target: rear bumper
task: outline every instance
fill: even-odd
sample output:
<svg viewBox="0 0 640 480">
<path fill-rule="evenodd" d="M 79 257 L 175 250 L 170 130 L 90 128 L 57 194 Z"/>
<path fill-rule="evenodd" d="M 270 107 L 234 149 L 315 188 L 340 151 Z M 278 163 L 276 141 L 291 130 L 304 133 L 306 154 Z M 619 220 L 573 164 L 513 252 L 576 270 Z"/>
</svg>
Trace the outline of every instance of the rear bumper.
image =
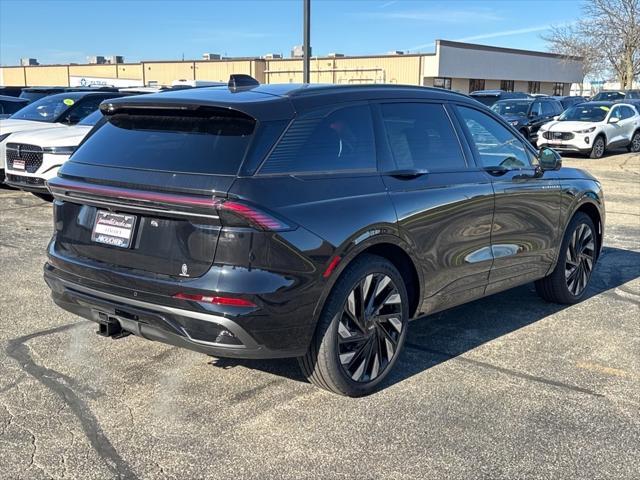
<svg viewBox="0 0 640 480">
<path fill-rule="evenodd" d="M 70 275 L 47 263 L 44 270 L 44 278 L 51 290 L 54 302 L 63 309 L 99 324 L 117 323 L 123 330 L 149 340 L 161 342 L 220 357 L 258 359 L 292 357 L 303 355 L 306 349 L 298 345 L 274 349 L 260 344 L 254 335 L 236 321 L 228 317 L 147 302 L 108 292 L 84 285 L 82 279 L 70 280 Z"/>
</svg>

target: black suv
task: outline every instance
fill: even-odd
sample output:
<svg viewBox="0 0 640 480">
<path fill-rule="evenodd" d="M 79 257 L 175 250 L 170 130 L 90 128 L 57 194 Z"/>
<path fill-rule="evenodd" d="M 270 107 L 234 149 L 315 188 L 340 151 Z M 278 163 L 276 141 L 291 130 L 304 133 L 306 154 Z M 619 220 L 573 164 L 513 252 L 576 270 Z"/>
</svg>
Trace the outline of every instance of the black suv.
<svg viewBox="0 0 640 480">
<path fill-rule="evenodd" d="M 489 107 L 499 101 L 509 99 L 522 99 L 531 98 L 528 94 L 521 92 L 510 92 L 502 90 L 482 90 L 480 91 L 474 91 L 469 94 L 472 98 Z"/>
<path fill-rule="evenodd" d="M 564 109 L 559 101 L 550 97 L 539 97 L 535 98 L 507 100 L 500 101 L 494 104 L 491 108 L 494 112 L 501 116 L 524 136 L 530 142 L 535 143 L 537 139 L 538 131 L 542 125 L 549 122 L 562 113 Z"/>
<path fill-rule="evenodd" d="M 23 88 L 19 96 L 20 98 L 28 100 L 29 102 L 33 102 L 47 96 L 67 92 L 117 92 L 119 89 L 112 87 L 26 87 L 28 88 Z"/>
<path fill-rule="evenodd" d="M 565 110 L 574 105 L 581 103 L 587 102 L 587 98 L 580 96 L 553 96 L 552 98 L 559 101 L 561 103 L 563 110 Z"/>
<path fill-rule="evenodd" d="M 628 99 L 636 100 L 640 99 L 640 90 L 603 90 L 591 98 L 591 101 L 613 101 L 630 100 Z"/>
<path fill-rule="evenodd" d="M 377 387 L 393 367 L 404 344 L 409 320 L 535 280 L 542 298 L 568 304 L 582 300 L 602 244 L 604 205 L 599 183 L 586 172 L 560 167 L 560 157 L 552 150 L 537 152 L 503 119 L 464 95 L 431 88 L 386 85 L 364 86 L 267 85 L 237 88 L 213 87 L 110 100 L 100 106 L 106 119 L 96 126 L 49 185 L 54 197 L 55 228 L 43 274 L 57 305 L 99 324 L 100 334 L 119 338 L 129 333 L 223 357 L 263 358 L 298 357 L 304 374 L 316 385 L 344 395 L 365 395 Z"/>
</svg>

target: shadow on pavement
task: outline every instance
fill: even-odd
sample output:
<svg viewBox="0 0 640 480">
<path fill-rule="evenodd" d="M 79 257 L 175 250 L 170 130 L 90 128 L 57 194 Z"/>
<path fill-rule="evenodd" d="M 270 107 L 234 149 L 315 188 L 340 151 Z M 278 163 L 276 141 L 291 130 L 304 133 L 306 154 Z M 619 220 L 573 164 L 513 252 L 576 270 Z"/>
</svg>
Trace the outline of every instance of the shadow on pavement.
<svg viewBox="0 0 640 480">
<path fill-rule="evenodd" d="M 423 318 L 410 323 L 404 354 L 399 360 L 390 376 L 386 381 L 386 387 L 406 379 L 425 370 L 458 356 L 483 344 L 543 319 L 569 306 L 547 303 L 536 294 L 532 283 Z M 588 290 L 588 298 L 610 291 L 640 276 L 640 253 L 623 249 L 604 247 Z M 306 382 L 299 370 L 296 359 L 260 360 L 216 359 L 212 360 L 211 365 L 221 368 L 231 368 L 238 366 L 259 370 L 291 379 Z M 593 393 L 574 386 L 575 390 Z M 413 354 L 409 362 L 407 351 Z"/>
</svg>

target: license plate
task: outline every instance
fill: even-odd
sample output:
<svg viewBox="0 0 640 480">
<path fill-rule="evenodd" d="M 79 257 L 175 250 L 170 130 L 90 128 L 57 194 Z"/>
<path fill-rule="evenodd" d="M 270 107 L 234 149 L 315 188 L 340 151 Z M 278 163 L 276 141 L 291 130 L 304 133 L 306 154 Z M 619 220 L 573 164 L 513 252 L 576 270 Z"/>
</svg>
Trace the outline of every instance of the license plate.
<svg viewBox="0 0 640 480">
<path fill-rule="evenodd" d="M 17 170 L 21 170 L 24 171 L 25 169 L 25 161 L 23 160 L 14 160 L 13 165 L 13 169 Z"/>
<path fill-rule="evenodd" d="M 122 248 L 129 248 L 131 241 L 136 221 L 136 217 L 132 215 L 117 214 L 98 210 L 91 238 L 95 242 Z"/>
</svg>

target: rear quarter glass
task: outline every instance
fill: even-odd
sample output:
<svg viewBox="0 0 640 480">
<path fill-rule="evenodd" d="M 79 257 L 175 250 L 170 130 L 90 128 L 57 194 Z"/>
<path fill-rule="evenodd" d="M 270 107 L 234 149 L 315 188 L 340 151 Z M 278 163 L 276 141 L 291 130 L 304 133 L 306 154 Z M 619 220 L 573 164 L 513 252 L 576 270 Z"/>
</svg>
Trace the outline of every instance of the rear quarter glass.
<svg viewBox="0 0 640 480">
<path fill-rule="evenodd" d="M 109 117 L 74 154 L 73 161 L 77 163 L 158 171 L 221 175 L 236 175 L 253 136 L 256 124 L 254 119 L 238 112 L 213 108 L 200 113 L 196 116 L 177 111 L 165 111 L 161 113 L 117 114 Z"/>
</svg>

